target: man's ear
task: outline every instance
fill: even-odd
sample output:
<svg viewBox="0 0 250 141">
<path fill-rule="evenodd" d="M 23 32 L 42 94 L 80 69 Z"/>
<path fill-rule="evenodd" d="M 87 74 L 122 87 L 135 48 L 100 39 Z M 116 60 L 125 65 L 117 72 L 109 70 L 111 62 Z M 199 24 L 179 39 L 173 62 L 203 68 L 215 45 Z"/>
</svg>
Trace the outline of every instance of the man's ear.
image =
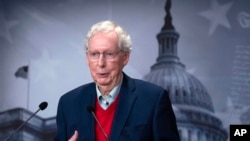
<svg viewBox="0 0 250 141">
<path fill-rule="evenodd" d="M 124 60 L 123 63 L 124 66 L 127 65 L 128 62 L 130 57 L 130 53 L 128 52 L 124 53 L 123 54 L 124 59 L 123 57 Z"/>
<path fill-rule="evenodd" d="M 89 66 L 89 62 L 90 64 L 87 52 L 85 55 L 87 55 L 85 57 L 87 65 Z"/>
</svg>

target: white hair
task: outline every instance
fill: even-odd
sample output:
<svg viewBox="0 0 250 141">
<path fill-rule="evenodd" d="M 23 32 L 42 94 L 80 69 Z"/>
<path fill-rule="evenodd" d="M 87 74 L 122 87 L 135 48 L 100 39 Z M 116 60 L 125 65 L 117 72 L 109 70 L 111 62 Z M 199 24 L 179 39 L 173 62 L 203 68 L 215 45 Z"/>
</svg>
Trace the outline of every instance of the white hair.
<svg viewBox="0 0 250 141">
<path fill-rule="evenodd" d="M 119 41 L 118 42 L 118 47 L 122 50 L 120 51 L 127 52 L 131 52 L 132 48 L 131 49 L 132 43 L 131 38 L 123 28 L 117 24 L 111 21 L 101 21 L 103 22 L 99 22 L 93 25 L 88 32 L 85 41 L 85 50 L 87 51 L 89 47 L 89 45 L 88 43 L 90 38 L 96 34 L 96 33 L 103 32 L 107 32 L 114 31 L 118 36 Z"/>
</svg>

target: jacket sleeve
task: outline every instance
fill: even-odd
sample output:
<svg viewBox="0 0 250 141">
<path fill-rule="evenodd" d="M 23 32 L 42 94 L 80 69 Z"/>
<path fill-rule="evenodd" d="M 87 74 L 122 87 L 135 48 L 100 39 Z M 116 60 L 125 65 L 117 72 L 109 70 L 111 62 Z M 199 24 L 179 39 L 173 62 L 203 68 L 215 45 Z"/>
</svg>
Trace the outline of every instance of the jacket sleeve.
<svg viewBox="0 0 250 141">
<path fill-rule="evenodd" d="M 57 129 L 56 138 L 55 136 L 54 141 L 67 141 L 66 133 L 65 120 L 63 114 L 63 112 L 62 107 L 63 107 L 62 103 L 62 99 L 60 99 L 58 106 L 56 119 L 57 121 L 56 120 L 57 125 Z"/>
<path fill-rule="evenodd" d="M 163 90 L 159 97 L 159 98 L 156 105 L 153 120 L 153 135 L 154 141 L 180 141 L 180 139 L 176 123 L 176 119 L 173 111 L 171 102 L 169 96 L 168 92 L 165 90 Z"/>
</svg>

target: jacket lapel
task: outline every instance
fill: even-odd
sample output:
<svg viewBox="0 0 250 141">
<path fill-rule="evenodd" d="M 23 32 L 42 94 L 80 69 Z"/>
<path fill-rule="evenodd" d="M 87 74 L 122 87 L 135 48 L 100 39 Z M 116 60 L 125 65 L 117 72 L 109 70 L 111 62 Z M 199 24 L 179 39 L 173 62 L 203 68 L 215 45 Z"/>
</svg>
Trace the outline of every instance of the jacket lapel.
<svg viewBox="0 0 250 141">
<path fill-rule="evenodd" d="M 81 96 L 80 101 L 81 109 L 82 113 L 78 115 L 82 115 L 81 118 L 81 122 L 78 127 L 79 129 L 79 131 L 83 131 L 85 132 L 81 133 L 80 134 L 79 140 L 83 140 L 94 141 L 95 139 L 95 121 L 93 115 L 87 110 L 87 106 L 93 106 L 95 109 L 96 95 L 97 95 L 95 90 L 95 86 L 94 84 L 90 84 L 90 86 L 83 90 L 85 91 L 81 93 L 88 93 L 82 97 Z M 83 96 L 83 94 L 81 95 Z"/>
<path fill-rule="evenodd" d="M 110 138 L 110 141 L 117 141 L 119 137 L 124 126 L 130 111 L 136 99 L 136 96 L 132 94 L 135 89 L 134 81 L 130 78 L 124 74 L 124 78 L 122 84 L 119 96 L 118 103 L 115 114 L 114 119 L 112 126 Z"/>
</svg>

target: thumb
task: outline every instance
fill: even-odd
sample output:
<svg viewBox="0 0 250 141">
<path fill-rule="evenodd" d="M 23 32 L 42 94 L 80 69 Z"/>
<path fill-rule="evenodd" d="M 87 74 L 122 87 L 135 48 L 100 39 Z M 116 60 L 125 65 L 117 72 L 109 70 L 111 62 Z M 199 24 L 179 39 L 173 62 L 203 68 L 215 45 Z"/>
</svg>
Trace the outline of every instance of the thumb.
<svg viewBox="0 0 250 141">
<path fill-rule="evenodd" d="M 78 138 L 78 131 L 75 131 L 73 135 L 68 141 L 76 141 Z"/>
</svg>

